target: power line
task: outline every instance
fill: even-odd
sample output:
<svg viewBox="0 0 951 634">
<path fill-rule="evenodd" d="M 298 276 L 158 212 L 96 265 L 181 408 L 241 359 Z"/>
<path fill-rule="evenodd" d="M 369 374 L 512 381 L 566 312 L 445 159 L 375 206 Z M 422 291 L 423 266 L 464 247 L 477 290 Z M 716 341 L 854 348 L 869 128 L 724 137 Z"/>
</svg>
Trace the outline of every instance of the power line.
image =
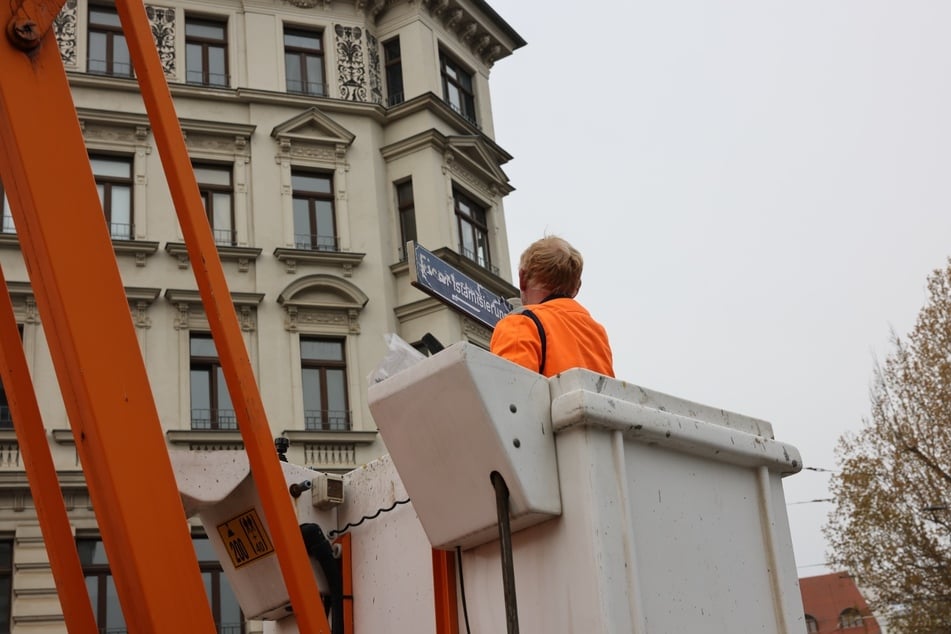
<svg viewBox="0 0 951 634">
<path fill-rule="evenodd" d="M 794 502 L 787 502 L 787 506 L 796 505 L 816 503 L 829 503 L 834 502 L 834 498 L 822 498 L 818 499 L 807 500 Z"/>
</svg>

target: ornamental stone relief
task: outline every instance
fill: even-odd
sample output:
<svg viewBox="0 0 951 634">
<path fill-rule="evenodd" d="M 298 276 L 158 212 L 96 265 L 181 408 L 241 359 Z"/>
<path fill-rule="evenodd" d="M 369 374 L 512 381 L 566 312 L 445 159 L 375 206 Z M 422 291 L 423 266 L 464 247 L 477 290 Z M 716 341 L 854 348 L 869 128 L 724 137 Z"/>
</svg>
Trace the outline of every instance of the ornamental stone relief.
<svg viewBox="0 0 951 634">
<path fill-rule="evenodd" d="M 175 8 L 146 5 L 146 10 L 154 40 L 156 44 L 162 66 L 166 77 L 173 77 L 175 73 Z"/>
<path fill-rule="evenodd" d="M 77 0 L 68 0 L 53 22 L 53 29 L 60 51 L 63 63 L 66 68 L 75 68 L 77 64 Z"/>
<path fill-rule="evenodd" d="M 376 37 L 367 32 L 367 44 L 369 67 L 369 77 L 370 99 L 373 103 L 379 104 L 383 104 L 383 92 L 380 69 L 380 55 L 378 41 Z"/>
<path fill-rule="evenodd" d="M 288 154 L 294 158 L 313 159 L 334 162 L 336 159 L 336 153 L 334 148 L 330 147 L 297 142 L 290 147 Z"/>
<path fill-rule="evenodd" d="M 360 27 L 345 27 L 337 24 L 335 28 L 336 38 L 336 48 L 338 60 L 337 69 L 340 97 L 345 100 L 367 102 L 366 74 L 362 41 L 363 31 Z"/>
<path fill-rule="evenodd" d="M 497 188 L 487 183 L 482 179 L 463 167 L 457 162 L 450 161 L 450 170 L 452 174 L 458 177 L 471 187 L 488 197 L 496 197 L 498 194 Z"/>
</svg>

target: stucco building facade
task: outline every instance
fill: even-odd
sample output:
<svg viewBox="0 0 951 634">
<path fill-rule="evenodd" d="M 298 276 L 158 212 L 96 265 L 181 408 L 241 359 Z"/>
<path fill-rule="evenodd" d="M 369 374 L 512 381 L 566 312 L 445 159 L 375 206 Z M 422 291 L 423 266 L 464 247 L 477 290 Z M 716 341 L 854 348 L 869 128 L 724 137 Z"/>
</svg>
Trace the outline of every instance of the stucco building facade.
<svg viewBox="0 0 951 634">
<path fill-rule="evenodd" d="M 323 470 L 346 472 L 385 452 L 367 408 L 366 379 L 385 353 L 383 333 L 394 332 L 413 343 L 429 332 L 445 344 L 465 339 L 486 347 L 491 333 L 482 325 L 451 310 L 410 285 L 404 244 L 414 239 L 499 295 L 514 296 L 502 201 L 512 188 L 502 168 L 511 157 L 494 139 L 489 84 L 490 69 L 525 42 L 484 0 L 208 0 L 146 4 L 147 12 L 273 432 L 290 440 L 289 461 Z M 69 0 L 56 23 L 56 36 L 66 68 L 138 339 L 168 444 L 201 452 L 243 446 L 156 148 L 113 5 L 107 1 Z M 9 208 L 4 204 L 0 259 L 11 293 L 25 351 L 101 629 L 125 632 L 77 455 Z M 6 402 L 0 400 L 0 632 L 66 632 Z M 221 632 L 257 632 L 243 621 L 199 531 L 194 539 Z"/>
</svg>

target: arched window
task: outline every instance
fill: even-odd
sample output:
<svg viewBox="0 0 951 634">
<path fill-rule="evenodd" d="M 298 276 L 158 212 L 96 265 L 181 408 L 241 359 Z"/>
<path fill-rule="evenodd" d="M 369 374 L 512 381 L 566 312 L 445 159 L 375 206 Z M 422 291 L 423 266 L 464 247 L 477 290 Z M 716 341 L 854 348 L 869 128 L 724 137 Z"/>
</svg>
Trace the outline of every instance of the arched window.
<svg viewBox="0 0 951 634">
<path fill-rule="evenodd" d="M 805 614 L 805 620 L 808 633 L 815 633 L 819 632 L 819 628 L 817 619 L 811 615 Z"/>
<path fill-rule="evenodd" d="M 854 608 L 847 608 L 841 612 L 839 618 L 839 624 L 842 629 L 857 627 L 861 627 L 863 624 L 863 620 L 862 616 L 858 610 Z"/>
</svg>

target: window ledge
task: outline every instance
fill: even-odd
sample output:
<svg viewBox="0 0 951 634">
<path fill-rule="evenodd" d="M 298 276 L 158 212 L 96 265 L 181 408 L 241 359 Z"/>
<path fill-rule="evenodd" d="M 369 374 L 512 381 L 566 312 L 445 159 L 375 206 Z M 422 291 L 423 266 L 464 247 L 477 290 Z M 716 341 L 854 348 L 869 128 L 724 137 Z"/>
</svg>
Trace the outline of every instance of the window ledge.
<svg viewBox="0 0 951 634">
<path fill-rule="evenodd" d="M 246 272 L 249 270 L 250 262 L 257 259 L 262 252 L 262 248 L 235 246 L 216 245 L 219 258 L 223 261 L 230 261 L 237 262 L 239 272 Z M 187 247 L 185 243 L 177 242 L 167 242 L 165 248 L 166 252 L 170 255 L 177 258 L 181 269 L 187 269 L 189 261 L 188 256 Z"/>
<path fill-rule="evenodd" d="M 285 265 L 288 273 L 296 273 L 297 262 L 322 265 L 339 265 L 343 268 L 345 277 L 351 277 L 353 267 L 359 265 L 365 257 L 366 253 L 359 253 L 340 251 L 325 251 L 279 247 L 274 250 L 274 256 Z"/>
<path fill-rule="evenodd" d="M 113 239 L 112 241 L 114 252 L 118 255 L 132 255 L 135 259 L 136 266 L 145 266 L 145 258 L 152 255 L 157 252 L 159 244 L 157 241 L 129 240 L 123 239 Z"/>
<path fill-rule="evenodd" d="M 0 248 L 14 248 L 19 249 L 20 245 L 17 234 L 13 233 L 0 233 Z"/>
<path fill-rule="evenodd" d="M 306 430 L 284 430 L 281 435 L 291 441 L 292 445 L 297 444 L 314 443 L 318 442 L 327 443 L 350 443 L 367 445 L 376 441 L 378 435 L 378 431 L 328 431 Z"/>
<path fill-rule="evenodd" d="M 236 430 L 166 430 L 166 437 L 169 442 L 174 445 L 191 445 L 198 444 L 219 445 L 223 444 L 234 445 L 244 445 L 240 431 Z"/>
<path fill-rule="evenodd" d="M 4 429 L 0 431 L 0 442 L 5 442 L 18 441 L 16 433 L 14 429 Z"/>
<path fill-rule="evenodd" d="M 55 443 L 63 445 L 68 444 L 75 444 L 74 437 L 71 428 L 59 428 L 51 430 L 51 435 Z"/>
</svg>

